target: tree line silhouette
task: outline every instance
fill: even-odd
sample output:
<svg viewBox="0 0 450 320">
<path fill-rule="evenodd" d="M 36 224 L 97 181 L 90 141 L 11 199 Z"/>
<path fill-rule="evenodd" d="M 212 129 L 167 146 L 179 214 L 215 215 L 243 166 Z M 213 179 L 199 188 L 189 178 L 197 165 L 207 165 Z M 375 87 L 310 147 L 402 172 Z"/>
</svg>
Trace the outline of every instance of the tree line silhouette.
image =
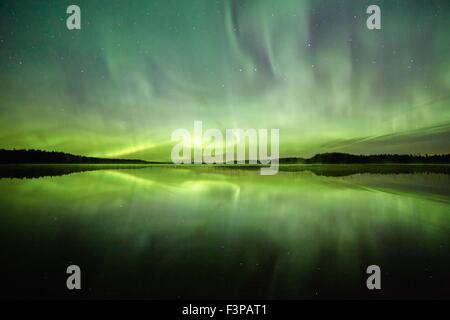
<svg viewBox="0 0 450 320">
<path fill-rule="evenodd" d="M 291 164 L 381 164 L 385 163 L 398 164 L 450 164 L 450 154 L 436 155 L 423 155 L 401 154 L 388 154 L 366 155 L 356 155 L 336 152 L 334 153 L 329 153 L 317 154 L 308 159 L 295 157 L 289 158 L 284 158 L 280 159 L 280 163 Z"/>
<path fill-rule="evenodd" d="M 327 153 L 317 154 L 308 159 L 299 157 L 281 158 L 279 160 L 280 164 L 385 164 L 450 164 L 450 154 L 434 155 L 393 154 L 361 155 L 356 155 L 336 152 L 334 153 Z M 0 164 L 152 164 L 166 164 L 169 162 L 151 162 L 143 160 L 131 159 L 118 159 L 90 157 L 75 155 L 68 153 L 37 150 L 27 150 L 23 149 L 19 150 L 10 150 L 0 149 Z"/>
<path fill-rule="evenodd" d="M 139 164 L 148 163 L 148 161 L 131 159 L 115 159 L 90 157 L 75 155 L 68 153 L 37 150 L 10 150 L 0 149 L 0 163 L 3 164 L 104 164 L 135 163 Z"/>
</svg>

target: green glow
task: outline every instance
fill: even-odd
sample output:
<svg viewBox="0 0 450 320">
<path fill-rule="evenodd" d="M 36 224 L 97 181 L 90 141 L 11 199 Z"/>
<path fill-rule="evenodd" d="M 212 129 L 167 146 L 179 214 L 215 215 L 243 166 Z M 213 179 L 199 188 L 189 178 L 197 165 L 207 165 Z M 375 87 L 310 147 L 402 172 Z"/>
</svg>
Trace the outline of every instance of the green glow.
<svg viewBox="0 0 450 320">
<path fill-rule="evenodd" d="M 251 297 L 311 297 L 318 284 L 309 280 L 319 273 L 327 289 L 330 282 L 338 292 L 358 292 L 367 263 L 375 261 L 389 271 L 399 267 L 407 282 L 419 283 L 423 279 L 424 263 L 435 278 L 448 271 L 449 175 L 432 174 L 380 175 L 364 174 L 338 178 L 317 176 L 311 173 L 280 173 L 276 176 L 262 177 L 258 172 L 233 169 L 148 167 L 143 169 L 102 170 L 36 179 L 0 179 L 0 210 L 3 214 L 1 226 L 9 245 L 24 238 L 35 246 L 17 252 L 28 257 L 38 255 L 35 260 L 52 267 L 70 250 L 70 258 L 92 255 L 88 261 L 83 260 L 85 268 L 96 271 L 96 294 L 102 296 L 102 288 L 114 288 L 121 295 L 132 285 L 133 295 L 143 289 L 138 284 L 144 282 L 145 297 L 176 296 L 182 288 L 189 288 L 188 297 L 195 296 L 194 289 L 204 297 L 210 294 L 228 297 L 245 295 L 245 289 L 254 288 L 255 282 L 271 289 L 261 292 L 250 289 Z M 419 289 L 413 287 L 412 292 L 419 295 Z"/>
<path fill-rule="evenodd" d="M 206 127 L 225 128 L 280 128 L 280 151 L 282 156 L 300 155 L 306 156 L 325 151 L 339 151 L 361 153 L 450 153 L 450 40 L 450 3 L 446 1 L 379 1 L 382 11 L 382 31 L 370 31 L 365 27 L 366 9 L 372 1 L 304 1 L 296 0 L 274 1 L 138 1 L 79 1 L 82 13 L 82 31 L 68 31 L 65 27 L 65 3 L 26 1 L 0 4 L 2 26 L 0 30 L 0 148 L 36 148 L 96 156 L 130 157 L 151 160 L 170 160 L 170 133 L 178 127 L 191 128 L 194 120 L 203 120 Z"/>
</svg>

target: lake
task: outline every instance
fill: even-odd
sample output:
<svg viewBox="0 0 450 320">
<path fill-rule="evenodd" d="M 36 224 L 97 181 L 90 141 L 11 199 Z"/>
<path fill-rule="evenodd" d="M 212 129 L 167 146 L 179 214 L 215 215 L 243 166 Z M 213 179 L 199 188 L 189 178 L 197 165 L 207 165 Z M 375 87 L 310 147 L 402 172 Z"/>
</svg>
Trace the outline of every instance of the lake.
<svg viewBox="0 0 450 320">
<path fill-rule="evenodd" d="M 178 167 L 154 166 L 108 168 L 50 176 L 43 175 L 34 179 L 0 178 L 0 215 L 1 293 L 1 297 L 66 298 L 229 299 L 233 298 L 274 299 L 366 298 L 415 298 L 450 297 L 450 175 L 446 173 L 357 173 L 338 175 L 317 174 L 308 170 L 283 170 L 274 176 L 261 176 L 257 170 L 221 167 Z M 66 290 L 66 267 L 72 264 L 80 266 L 82 274 L 82 291 Z M 369 291 L 366 286 L 366 268 L 371 264 L 380 265 L 382 290 Z"/>
</svg>

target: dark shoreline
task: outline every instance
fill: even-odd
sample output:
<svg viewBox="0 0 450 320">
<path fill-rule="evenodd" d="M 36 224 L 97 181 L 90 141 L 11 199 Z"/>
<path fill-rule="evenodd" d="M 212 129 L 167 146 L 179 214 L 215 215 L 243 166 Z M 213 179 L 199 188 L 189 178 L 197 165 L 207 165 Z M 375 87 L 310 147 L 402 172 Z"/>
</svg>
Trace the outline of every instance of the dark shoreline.
<svg viewBox="0 0 450 320">
<path fill-rule="evenodd" d="M 238 172 L 259 170 L 263 165 L 224 165 L 220 164 L 214 165 L 178 165 L 161 163 L 157 164 L 85 164 L 0 164 L 0 179 L 5 178 L 16 178 L 23 179 L 59 176 L 80 172 L 100 170 L 118 170 L 131 169 L 135 170 L 156 167 L 161 168 L 163 167 L 171 169 L 190 168 L 197 170 L 206 170 L 210 172 L 219 171 Z M 280 164 L 279 169 L 280 173 L 285 172 L 312 172 L 314 175 L 335 177 L 366 173 L 371 174 L 415 174 L 419 173 L 436 174 L 450 174 L 450 165 L 444 164 Z"/>
<path fill-rule="evenodd" d="M 10 150 L 0 149 L 0 178 L 37 178 L 49 176 L 59 176 L 79 172 L 99 170 L 141 169 L 155 166 L 173 168 L 194 168 L 198 170 L 227 170 L 231 171 L 256 170 L 268 165 L 254 164 L 239 164 L 235 163 L 225 164 L 184 164 L 178 165 L 168 162 L 160 162 L 131 159 L 117 159 L 88 157 L 59 152 L 53 152 L 38 150 Z M 345 176 L 362 173 L 377 174 L 404 174 L 427 173 L 450 174 L 450 154 L 435 155 L 389 154 L 367 155 L 356 155 L 344 153 L 322 153 L 308 159 L 299 157 L 279 158 L 279 172 L 296 172 L 309 171 L 316 175 L 323 176 Z"/>
</svg>

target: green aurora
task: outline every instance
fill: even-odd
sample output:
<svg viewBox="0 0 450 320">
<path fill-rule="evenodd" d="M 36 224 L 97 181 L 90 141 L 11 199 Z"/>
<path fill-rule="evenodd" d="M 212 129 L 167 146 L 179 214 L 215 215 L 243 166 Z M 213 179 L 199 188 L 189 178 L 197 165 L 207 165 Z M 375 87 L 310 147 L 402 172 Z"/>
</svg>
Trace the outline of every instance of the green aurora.
<svg viewBox="0 0 450 320">
<path fill-rule="evenodd" d="M 318 152 L 335 151 L 358 153 L 450 153 L 450 1 L 363 1 L 289 0 L 279 1 L 255 0 L 233 1 L 221 0 L 177 1 L 173 0 L 95 1 L 77 0 L 82 16 L 82 30 L 69 31 L 66 27 L 66 8 L 74 1 L 0 1 L 0 148 L 30 148 L 61 151 L 90 156 L 138 158 L 149 160 L 169 160 L 171 147 L 170 134 L 176 128 L 192 128 L 194 120 L 201 120 L 207 128 L 280 128 L 280 156 L 310 156 Z M 378 3 L 382 12 L 382 30 L 366 29 L 366 7 Z"/>
</svg>

